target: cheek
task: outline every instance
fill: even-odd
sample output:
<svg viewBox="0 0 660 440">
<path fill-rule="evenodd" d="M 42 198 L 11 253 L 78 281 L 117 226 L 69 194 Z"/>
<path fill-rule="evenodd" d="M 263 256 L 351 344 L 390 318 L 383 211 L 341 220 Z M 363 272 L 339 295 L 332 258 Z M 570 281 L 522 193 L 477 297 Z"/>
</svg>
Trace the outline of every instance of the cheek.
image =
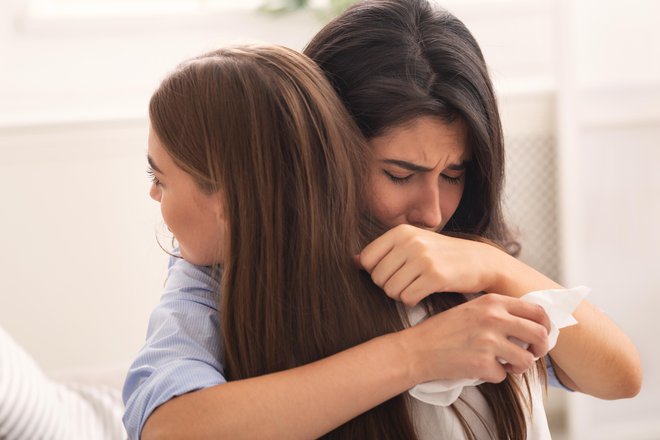
<svg viewBox="0 0 660 440">
<path fill-rule="evenodd" d="M 441 196 L 440 202 L 443 219 L 448 220 L 455 212 L 459 204 L 462 197 L 464 186 L 463 182 L 459 185 L 452 185 L 443 192 Z"/>
<path fill-rule="evenodd" d="M 371 185 L 368 195 L 369 207 L 375 218 L 386 226 L 395 226 L 402 221 L 398 218 L 406 214 L 407 209 L 407 204 L 411 200 L 404 187 L 400 187 L 384 179 L 375 179 Z"/>
<path fill-rule="evenodd" d="M 171 233 L 179 240 L 181 231 L 185 231 L 185 225 L 182 225 L 182 219 L 180 218 L 180 214 L 175 204 L 170 203 L 167 197 L 162 197 L 161 199 L 160 206 L 162 217 L 165 224 Z"/>
<path fill-rule="evenodd" d="M 170 208 L 167 197 L 161 197 L 160 202 L 160 209 L 163 220 L 169 229 L 170 227 L 171 229 L 172 217 L 173 217 Z"/>
</svg>

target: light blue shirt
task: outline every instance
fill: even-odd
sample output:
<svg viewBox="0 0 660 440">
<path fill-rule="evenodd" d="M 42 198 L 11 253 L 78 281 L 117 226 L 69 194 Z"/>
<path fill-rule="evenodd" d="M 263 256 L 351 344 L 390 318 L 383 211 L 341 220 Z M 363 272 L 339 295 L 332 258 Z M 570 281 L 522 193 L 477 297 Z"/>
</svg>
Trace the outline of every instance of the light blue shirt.
<svg viewBox="0 0 660 440">
<path fill-rule="evenodd" d="M 129 370 L 123 390 L 123 399 L 126 407 L 123 422 L 131 439 L 138 439 L 145 422 L 156 408 L 174 397 L 227 382 L 223 374 L 223 342 L 220 335 L 218 307 L 219 277 L 213 277 L 210 268 L 195 266 L 182 259 L 172 257 L 169 262 L 168 275 L 162 299 L 150 316 L 146 342 Z M 550 362 L 547 358 L 549 385 L 564 388 L 557 379 Z"/>
<path fill-rule="evenodd" d="M 211 277 L 211 269 L 192 265 L 183 259 L 171 257 L 169 262 L 168 275 L 161 301 L 153 311 L 149 321 L 146 343 L 129 369 L 123 390 L 123 398 L 126 408 L 123 420 L 130 439 L 138 439 L 145 422 L 156 408 L 174 397 L 196 390 L 206 388 L 226 382 L 223 373 L 223 342 L 220 333 L 217 294 L 219 290 L 219 278 Z"/>
</svg>

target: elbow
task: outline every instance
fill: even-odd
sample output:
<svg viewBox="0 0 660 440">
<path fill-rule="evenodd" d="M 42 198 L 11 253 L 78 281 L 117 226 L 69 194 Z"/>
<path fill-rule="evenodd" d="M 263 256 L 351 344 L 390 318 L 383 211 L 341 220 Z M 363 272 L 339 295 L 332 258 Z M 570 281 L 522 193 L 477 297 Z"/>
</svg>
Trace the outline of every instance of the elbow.
<svg viewBox="0 0 660 440">
<path fill-rule="evenodd" d="M 595 396 L 607 400 L 611 400 L 628 399 L 636 397 L 639 393 L 641 389 L 641 378 L 633 380 L 630 380 L 624 383 L 620 383 L 615 389 L 611 390 L 607 393 L 600 396 L 599 397 L 596 393 Z"/>
<path fill-rule="evenodd" d="M 617 385 L 611 389 L 611 394 L 607 396 L 602 397 L 609 400 L 628 399 L 636 397 L 640 393 L 643 380 L 643 375 L 640 363 L 638 359 L 637 362 L 632 362 L 619 374 L 618 381 L 616 381 Z"/>
<path fill-rule="evenodd" d="M 643 375 L 642 371 L 641 366 L 638 365 L 633 371 L 628 374 L 626 380 L 621 388 L 622 394 L 620 398 L 632 398 L 638 395 L 641 390 L 643 379 Z"/>
<path fill-rule="evenodd" d="M 603 372 L 604 374 L 596 375 L 601 378 L 596 381 L 592 380 L 588 381 L 583 387 L 576 384 L 569 387 L 576 391 L 584 393 L 600 399 L 609 400 L 629 399 L 637 396 L 641 390 L 643 379 L 642 367 L 638 356 L 630 356 L 624 360 L 619 358 L 615 368 Z M 610 362 L 611 366 L 615 362 Z"/>
<path fill-rule="evenodd" d="M 643 379 L 641 360 L 636 350 L 635 353 L 631 358 L 628 366 L 625 371 L 622 389 L 622 394 L 621 398 L 632 398 L 638 395 L 641 390 Z"/>
</svg>

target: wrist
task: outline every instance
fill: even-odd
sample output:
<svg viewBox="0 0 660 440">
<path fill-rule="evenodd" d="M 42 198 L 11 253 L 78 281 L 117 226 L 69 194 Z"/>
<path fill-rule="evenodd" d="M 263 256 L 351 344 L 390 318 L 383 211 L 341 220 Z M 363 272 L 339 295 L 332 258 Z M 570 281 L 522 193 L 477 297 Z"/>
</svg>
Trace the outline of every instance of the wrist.
<svg viewBox="0 0 660 440">
<path fill-rule="evenodd" d="M 532 291 L 546 289 L 551 289 L 562 288 L 562 286 L 552 280 L 516 258 L 504 252 L 498 250 L 500 255 L 496 262 L 496 271 L 497 275 L 488 292 L 501 294 L 512 297 L 518 298 Z"/>
<path fill-rule="evenodd" d="M 483 272 L 486 273 L 484 284 L 486 288 L 482 290 L 487 293 L 497 293 L 511 296 L 506 287 L 509 282 L 508 277 L 511 272 L 511 264 L 510 259 L 516 259 L 508 254 L 494 246 L 487 244 L 483 244 L 487 247 L 486 256 L 486 270 Z"/>
<path fill-rule="evenodd" d="M 405 389 L 409 389 L 422 382 L 419 378 L 421 376 L 419 372 L 420 368 L 420 352 L 417 348 L 418 343 L 415 334 L 414 327 L 410 327 L 381 337 L 388 338 L 390 346 L 394 348 L 396 362 L 398 366 L 397 371 L 397 376 L 402 382 Z"/>
</svg>

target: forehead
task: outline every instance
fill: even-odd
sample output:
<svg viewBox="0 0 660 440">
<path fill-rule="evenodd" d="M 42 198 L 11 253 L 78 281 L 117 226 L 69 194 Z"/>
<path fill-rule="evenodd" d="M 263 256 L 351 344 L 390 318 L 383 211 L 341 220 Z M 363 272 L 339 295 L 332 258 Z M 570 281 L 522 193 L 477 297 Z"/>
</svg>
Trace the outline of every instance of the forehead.
<svg viewBox="0 0 660 440">
<path fill-rule="evenodd" d="M 369 142 L 377 159 L 393 159 L 409 161 L 425 165 L 432 165 L 442 162 L 458 163 L 469 159 L 470 153 L 467 143 L 467 130 L 463 121 L 458 118 L 448 123 L 437 117 L 424 116 L 417 118 L 410 122 L 390 129 L 382 135 L 372 138 Z"/>
<path fill-rule="evenodd" d="M 167 176 L 168 180 L 177 179 L 182 175 L 187 178 L 187 173 L 178 166 L 160 139 L 156 131 L 150 126 L 149 128 L 147 154 L 147 160 L 151 168 L 162 175 Z"/>
<path fill-rule="evenodd" d="M 158 155 L 162 152 L 163 148 L 157 135 L 154 130 L 150 123 L 148 131 L 148 150 L 150 154 Z"/>
<path fill-rule="evenodd" d="M 148 157 L 152 159 L 156 162 L 158 166 L 163 167 L 169 167 L 173 162 L 169 154 L 163 145 L 157 134 L 150 124 L 148 135 Z"/>
<path fill-rule="evenodd" d="M 159 141 L 151 125 L 149 125 L 147 143 L 148 156 L 153 157 L 158 156 L 162 148 L 159 144 Z"/>
</svg>

